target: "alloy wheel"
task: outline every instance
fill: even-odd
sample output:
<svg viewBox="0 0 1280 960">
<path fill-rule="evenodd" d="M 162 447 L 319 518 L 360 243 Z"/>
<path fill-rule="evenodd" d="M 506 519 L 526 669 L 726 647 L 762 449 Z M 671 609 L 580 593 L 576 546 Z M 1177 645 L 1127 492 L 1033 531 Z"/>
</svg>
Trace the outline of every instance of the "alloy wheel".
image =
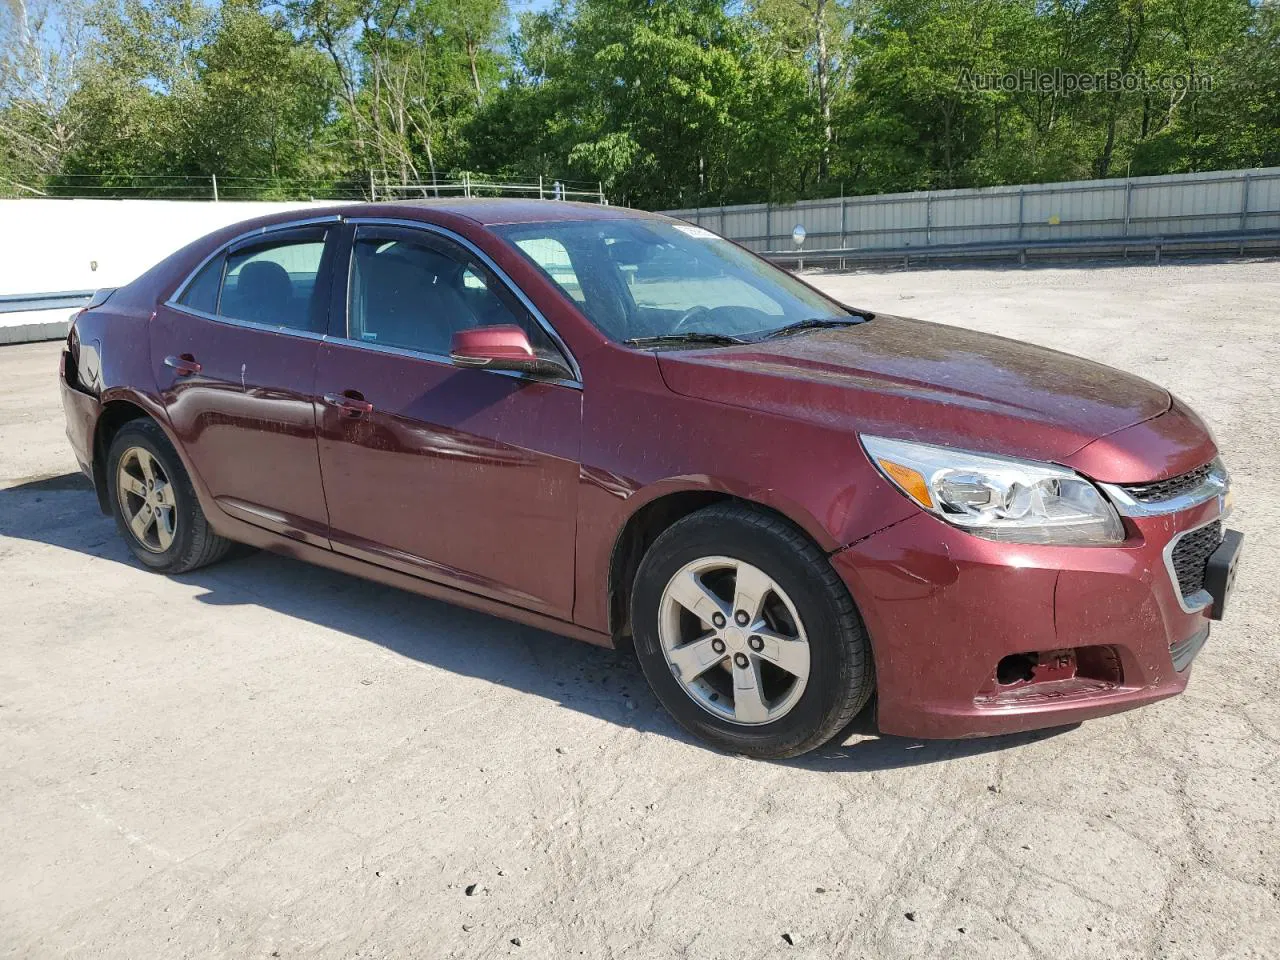
<svg viewBox="0 0 1280 960">
<path fill-rule="evenodd" d="M 688 563 L 671 578 L 661 596 L 658 623 L 659 640 L 666 660 L 679 685 L 702 709 L 726 721 L 744 725 L 760 725 L 778 720 L 793 709 L 805 689 L 810 673 L 810 646 L 800 617 L 787 593 L 767 574 L 749 563 L 722 556 L 711 556 Z"/>
<path fill-rule="evenodd" d="M 119 459 L 116 483 L 119 506 L 126 523 L 137 542 L 150 552 L 163 553 L 172 546 L 176 533 L 176 503 L 172 484 L 159 461 L 146 448 L 136 446 L 127 448 Z"/>
</svg>

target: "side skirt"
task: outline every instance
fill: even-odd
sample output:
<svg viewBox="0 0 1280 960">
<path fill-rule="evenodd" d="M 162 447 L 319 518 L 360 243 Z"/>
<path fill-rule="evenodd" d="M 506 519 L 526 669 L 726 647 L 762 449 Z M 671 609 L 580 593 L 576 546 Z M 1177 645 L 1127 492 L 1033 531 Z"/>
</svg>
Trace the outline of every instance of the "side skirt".
<svg viewBox="0 0 1280 960">
<path fill-rule="evenodd" d="M 232 540 L 295 559 L 398 588 L 413 593 L 608 648 L 614 647 L 613 639 L 607 634 L 548 616 L 519 608 L 460 590 L 448 587 L 327 549 L 282 536 L 232 517 L 225 512 L 219 511 L 220 516 L 208 518 L 217 533 Z"/>
</svg>

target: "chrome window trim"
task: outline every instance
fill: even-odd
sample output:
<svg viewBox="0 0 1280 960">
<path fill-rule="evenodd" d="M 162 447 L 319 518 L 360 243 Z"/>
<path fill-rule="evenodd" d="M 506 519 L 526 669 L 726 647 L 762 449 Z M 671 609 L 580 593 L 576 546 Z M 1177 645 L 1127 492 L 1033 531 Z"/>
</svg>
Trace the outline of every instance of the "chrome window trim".
<svg viewBox="0 0 1280 960">
<path fill-rule="evenodd" d="M 171 301 L 166 301 L 164 306 L 177 312 L 225 325 L 319 341 L 332 339 L 325 334 L 282 325 L 273 325 L 212 314 Z"/>
<path fill-rule="evenodd" d="M 1198 506 L 1215 498 L 1224 496 L 1229 490 L 1229 475 L 1220 459 L 1216 459 L 1209 474 L 1199 486 L 1180 495 L 1167 500 L 1149 503 L 1136 500 L 1121 485 L 1109 483 L 1098 484 L 1122 515 L 1137 518 L 1161 516 L 1178 512 Z"/>
<path fill-rule="evenodd" d="M 582 383 L 577 380 L 560 378 L 534 377 L 516 370 L 498 370 L 461 366 L 445 355 L 335 336 L 322 337 L 328 343 L 416 360 L 449 367 L 455 370 L 470 370 L 509 377 L 530 382 L 561 386 L 582 390 Z"/>
<path fill-rule="evenodd" d="M 460 245 L 482 262 L 516 298 L 527 310 L 559 350 L 573 375 L 573 380 L 551 380 L 529 377 L 516 371 L 485 371 L 492 373 L 514 374 L 517 378 L 540 382 L 559 383 L 582 388 L 582 373 L 575 357 L 559 334 L 532 301 L 493 259 L 470 240 L 453 231 L 439 225 L 421 221 L 396 218 L 359 217 L 346 220 L 352 227 L 367 226 L 391 226 L 435 234 Z M 427 359 L 438 359 L 439 355 L 405 349 L 405 355 L 417 356 Z M 365 347 L 376 346 L 366 342 L 345 337 L 343 341 Z M 390 350 L 399 350 L 403 348 L 384 348 Z M 351 273 L 348 267 L 348 282 Z"/>
<path fill-rule="evenodd" d="M 449 356 L 360 341 L 282 326 L 276 326 L 211 314 L 178 304 L 166 303 L 167 307 L 181 313 L 225 325 L 346 346 L 423 361 L 459 369 L 481 370 L 482 368 L 463 368 L 454 363 Z M 564 386 L 581 390 L 583 385 L 576 380 L 531 377 L 518 371 L 506 370 L 482 370 L 487 373 L 501 375 L 532 382 Z"/>
<path fill-rule="evenodd" d="M 246 240 L 280 231 L 310 226 L 340 223 L 344 220 L 341 215 L 334 214 L 321 217 L 317 217 L 268 225 L 247 230 L 222 244 L 200 261 L 194 269 L 190 271 L 163 304 L 190 313 L 192 309 L 178 303 L 186 289 L 205 266 L 216 257 L 225 253 L 232 247 Z M 194 311 L 198 315 L 209 316 L 199 311 Z"/>
<path fill-rule="evenodd" d="M 209 262 L 246 240 L 296 228 L 347 222 L 353 225 L 382 225 L 421 230 L 439 235 L 460 244 L 485 264 L 531 314 L 561 352 L 573 374 L 573 379 L 533 378 L 517 371 L 486 370 L 482 372 L 502 375 L 531 382 L 553 384 L 582 390 L 581 371 L 574 356 L 558 333 L 509 276 L 487 254 L 466 238 L 446 228 L 420 221 L 394 218 L 347 218 L 334 214 L 268 225 L 243 232 L 223 243 L 201 260 L 186 276 L 163 305 L 183 314 L 231 326 L 338 344 L 460 368 L 448 356 L 373 343 L 280 325 L 271 325 L 208 313 L 177 302 L 190 284 Z"/>
<path fill-rule="evenodd" d="M 1172 585 L 1175 598 L 1183 612 L 1190 614 L 1200 612 L 1213 603 L 1212 595 L 1206 590 L 1202 588 L 1188 597 L 1184 597 L 1174 566 L 1172 554 L 1179 541 L 1186 536 L 1213 524 L 1225 521 L 1231 510 L 1224 510 L 1217 515 L 1192 527 L 1177 533 L 1166 545 L 1162 553 L 1164 564 Z"/>
</svg>

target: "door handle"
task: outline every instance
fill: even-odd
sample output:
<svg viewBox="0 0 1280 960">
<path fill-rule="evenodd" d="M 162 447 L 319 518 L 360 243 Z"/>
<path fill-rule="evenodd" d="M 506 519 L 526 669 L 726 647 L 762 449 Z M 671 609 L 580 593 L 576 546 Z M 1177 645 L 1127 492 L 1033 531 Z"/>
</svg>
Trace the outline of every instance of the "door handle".
<svg viewBox="0 0 1280 960">
<path fill-rule="evenodd" d="M 365 400 L 358 391 L 350 390 L 340 394 L 324 394 L 323 401 L 327 404 L 339 408 L 346 416 L 355 418 L 371 413 L 374 408 L 373 404 Z"/>
<path fill-rule="evenodd" d="M 190 354 L 183 354 L 179 356 L 167 356 L 163 361 L 165 365 L 173 369 L 177 376 L 190 376 L 201 372 L 203 366 Z"/>
</svg>

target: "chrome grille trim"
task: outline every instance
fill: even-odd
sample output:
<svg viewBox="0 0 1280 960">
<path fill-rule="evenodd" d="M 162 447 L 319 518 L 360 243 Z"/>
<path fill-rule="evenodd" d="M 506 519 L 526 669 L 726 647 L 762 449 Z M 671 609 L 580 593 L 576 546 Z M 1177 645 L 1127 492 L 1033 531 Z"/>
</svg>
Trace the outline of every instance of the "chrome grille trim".
<svg viewBox="0 0 1280 960">
<path fill-rule="evenodd" d="M 1142 484 L 1120 484 L 1098 483 L 1121 515 L 1132 517 L 1159 516 L 1178 512 L 1198 506 L 1215 498 L 1222 498 L 1229 488 L 1229 474 L 1219 457 L 1207 464 L 1174 478 Z"/>
<path fill-rule="evenodd" d="M 1214 550 L 1221 541 L 1222 522 L 1225 515 L 1220 515 L 1196 526 L 1180 532 L 1172 538 L 1163 550 L 1164 563 L 1172 585 L 1175 596 L 1182 610 L 1187 613 L 1196 613 L 1211 605 L 1213 597 L 1203 587 L 1203 570 L 1200 571 L 1199 585 L 1189 593 L 1184 593 L 1181 579 L 1174 558 L 1174 553 L 1180 541 L 1187 537 L 1201 532 L 1207 527 L 1218 527 L 1219 536 Z M 1203 559 L 1207 563 L 1208 555 Z"/>
<path fill-rule="evenodd" d="M 1181 475 L 1147 484 L 1131 485 L 1123 485 L 1126 492 L 1137 501 L 1148 504 L 1166 501 L 1181 496 L 1202 486 L 1213 470 L 1214 463 L 1210 462 Z"/>
</svg>

